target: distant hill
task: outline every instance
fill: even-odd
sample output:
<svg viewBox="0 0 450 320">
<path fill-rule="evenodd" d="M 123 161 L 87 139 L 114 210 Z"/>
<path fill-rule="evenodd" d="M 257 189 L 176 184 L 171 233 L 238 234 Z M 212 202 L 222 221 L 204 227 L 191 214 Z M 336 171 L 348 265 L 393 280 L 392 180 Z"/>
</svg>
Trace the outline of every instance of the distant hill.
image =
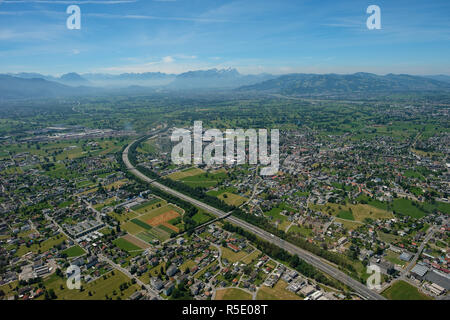
<svg viewBox="0 0 450 320">
<path fill-rule="evenodd" d="M 274 78 L 274 76 L 268 74 L 252 75 L 242 75 L 235 69 L 228 68 L 230 69 L 215 69 L 191 71 L 178 75 L 175 80 L 168 85 L 169 88 L 176 89 L 212 88 L 221 88 L 228 89 L 240 87 L 240 86 L 253 84 Z"/>
<path fill-rule="evenodd" d="M 0 99 L 43 98 L 87 95 L 98 94 L 147 94 L 180 90 L 236 90 L 243 94 L 250 92 L 306 96 L 347 97 L 362 97 L 372 95 L 385 95 L 401 92 L 450 92 L 450 82 L 446 81 L 449 76 L 415 76 L 403 74 L 390 74 L 382 76 L 368 73 L 359 73 L 343 75 L 337 74 L 291 74 L 279 76 L 274 76 L 269 74 L 249 75 L 242 75 L 235 69 L 211 69 L 207 70 L 191 71 L 177 75 L 156 72 L 138 73 L 125 73 L 117 75 L 105 74 L 85 74 L 69 73 L 58 77 L 48 76 L 36 73 L 24 73 L 0 75 Z"/>
<path fill-rule="evenodd" d="M 9 74 L 7 75 L 26 79 L 39 78 L 72 86 L 92 86 L 103 87 L 126 88 L 131 86 L 148 87 L 155 87 L 171 89 L 181 89 L 185 90 L 202 88 L 209 89 L 233 89 L 241 86 L 253 84 L 274 78 L 271 74 L 249 75 L 242 75 L 235 69 L 210 69 L 208 70 L 189 71 L 178 75 L 158 72 L 130 73 L 114 74 L 94 73 L 78 74 L 73 72 L 65 74 L 60 77 L 49 76 L 36 73 L 25 73 Z"/>
<path fill-rule="evenodd" d="M 444 82 L 446 82 L 450 83 L 450 76 L 448 75 L 431 75 L 429 76 L 425 76 L 423 77 L 428 78 Z"/>
<path fill-rule="evenodd" d="M 83 74 L 82 77 L 88 80 L 95 85 L 106 86 L 123 87 L 134 86 L 134 85 L 151 87 L 149 86 L 163 86 L 168 84 L 175 79 L 176 75 L 157 72 L 146 72 L 144 73 L 124 73 L 116 75 L 95 73 Z"/>
<path fill-rule="evenodd" d="M 8 75 L 0 75 L 0 100 L 15 99 L 40 98 L 49 98 L 80 95 L 92 93 L 95 91 L 91 88 L 85 87 L 79 87 L 75 88 L 59 83 L 39 78 L 31 78 L 31 79 L 15 77 Z"/>
<path fill-rule="evenodd" d="M 450 90 L 450 84 L 440 81 L 423 77 L 403 74 L 398 75 L 390 74 L 383 76 L 367 73 L 357 73 L 348 75 L 330 74 L 290 74 L 281 76 L 276 78 L 252 85 L 239 87 L 239 91 L 254 91 L 283 94 L 296 95 L 331 95 L 354 94 L 370 94 L 400 92 L 417 91 L 446 91 Z"/>
<path fill-rule="evenodd" d="M 60 82 L 65 84 L 74 86 L 89 85 L 90 83 L 89 81 L 78 74 L 71 72 L 73 73 L 68 73 L 61 76 L 58 80 Z"/>
</svg>

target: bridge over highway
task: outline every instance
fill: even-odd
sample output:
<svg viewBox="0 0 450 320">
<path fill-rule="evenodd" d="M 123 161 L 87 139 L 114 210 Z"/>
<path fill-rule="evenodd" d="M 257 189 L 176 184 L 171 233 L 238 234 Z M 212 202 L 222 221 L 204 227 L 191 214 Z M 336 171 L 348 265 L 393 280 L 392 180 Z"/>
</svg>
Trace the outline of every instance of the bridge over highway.
<svg viewBox="0 0 450 320">
<path fill-rule="evenodd" d="M 122 159 L 128 170 L 134 175 L 142 180 L 163 191 L 190 203 L 214 215 L 218 218 L 222 218 L 248 231 L 253 233 L 259 237 L 280 247 L 292 254 L 294 254 L 323 272 L 343 283 L 352 289 L 361 296 L 369 300 L 387 300 L 376 292 L 371 290 L 365 285 L 354 279 L 340 270 L 333 266 L 326 260 L 315 255 L 310 252 L 300 248 L 260 228 L 209 205 L 170 188 L 148 177 L 135 168 L 129 161 L 128 151 L 131 146 L 139 140 L 135 140 L 125 148 L 122 155 Z"/>
</svg>

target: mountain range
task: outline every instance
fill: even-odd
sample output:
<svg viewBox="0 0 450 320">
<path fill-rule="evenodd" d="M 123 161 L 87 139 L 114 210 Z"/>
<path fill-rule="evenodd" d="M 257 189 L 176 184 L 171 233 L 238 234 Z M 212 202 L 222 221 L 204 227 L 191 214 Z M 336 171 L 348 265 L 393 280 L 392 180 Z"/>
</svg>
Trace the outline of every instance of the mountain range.
<svg viewBox="0 0 450 320">
<path fill-rule="evenodd" d="M 420 91 L 446 91 L 450 90 L 450 82 L 446 82 L 427 77 L 407 75 L 408 74 L 389 74 L 382 76 L 374 74 L 361 72 L 359 73 L 342 75 L 340 74 L 291 74 L 285 75 L 259 83 L 252 85 L 240 87 L 238 90 L 243 91 L 252 91 L 292 95 L 333 95 L 356 94 L 371 94 Z"/>
<path fill-rule="evenodd" d="M 272 94 L 321 96 L 326 95 L 373 94 L 386 94 L 398 92 L 413 92 L 417 91 L 438 92 L 450 92 L 450 77 L 445 75 L 427 76 L 416 76 L 404 74 L 388 74 L 383 76 L 374 74 L 361 72 L 353 74 L 289 74 L 278 76 L 269 74 L 247 75 L 240 74 L 236 69 L 211 69 L 209 70 L 190 71 L 177 75 L 157 72 L 112 74 L 89 73 L 85 74 L 69 73 L 58 77 L 33 73 L 21 73 L 0 75 L 0 100 L 27 98 L 45 98 L 75 96 L 116 92 L 135 94 L 140 93 L 144 94 L 164 90 L 192 90 L 196 89 L 215 90 L 233 90 L 243 92 L 267 93 Z"/>
</svg>

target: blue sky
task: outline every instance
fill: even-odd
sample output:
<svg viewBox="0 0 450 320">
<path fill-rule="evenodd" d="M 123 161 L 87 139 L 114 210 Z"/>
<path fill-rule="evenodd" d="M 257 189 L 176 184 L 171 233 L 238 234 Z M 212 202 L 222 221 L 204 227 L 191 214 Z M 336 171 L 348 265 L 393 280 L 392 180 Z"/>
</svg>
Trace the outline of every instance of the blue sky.
<svg viewBox="0 0 450 320">
<path fill-rule="evenodd" d="M 244 74 L 267 72 L 277 74 L 297 72 L 318 73 L 351 73 L 360 71 L 377 73 L 450 74 L 450 1 L 446 0 L 390 0 L 386 1 L 334 0 L 173 0 L 101 1 L 95 0 L 67 1 L 49 0 L 32 1 L 0 0 L 0 73 L 13 72 L 37 72 L 56 75 L 71 72 L 84 73 L 88 72 L 111 73 L 156 71 L 176 73 L 200 69 L 234 67 Z M 73 3 L 81 7 L 81 30 L 67 30 L 66 25 L 67 16 L 66 8 Z M 381 30 L 368 30 L 366 8 L 373 3 L 381 8 Z"/>
</svg>

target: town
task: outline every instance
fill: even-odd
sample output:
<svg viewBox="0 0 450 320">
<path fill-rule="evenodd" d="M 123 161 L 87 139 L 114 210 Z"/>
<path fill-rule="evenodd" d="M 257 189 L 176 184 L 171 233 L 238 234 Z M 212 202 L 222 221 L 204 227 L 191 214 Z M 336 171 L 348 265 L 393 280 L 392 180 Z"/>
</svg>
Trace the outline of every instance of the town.
<svg viewBox="0 0 450 320">
<path fill-rule="evenodd" d="M 377 266 L 382 274 L 380 286 L 375 293 L 394 300 L 406 292 L 416 299 L 444 299 L 450 287 L 449 262 L 449 235 L 448 169 L 449 135 L 443 132 L 431 136 L 425 131 L 398 140 L 384 125 L 368 125 L 363 139 L 357 137 L 358 133 L 331 134 L 305 126 L 301 129 L 280 131 L 280 168 L 275 176 L 258 175 L 259 166 L 250 164 L 172 164 L 170 135 L 176 127 L 164 123 L 153 127 L 143 139 L 134 131 L 103 130 L 53 126 L 27 132 L 25 136 L 5 136 L 1 141 L 4 152 L 1 161 L 1 222 L 0 226 L 1 260 L 0 296 L 4 299 L 112 299 L 153 300 L 176 299 L 217 300 L 329 300 L 366 299 L 364 294 L 332 277 L 319 266 L 309 264 L 289 251 L 288 243 L 319 256 L 357 282 L 365 284 L 370 275 L 367 266 Z M 127 156 L 135 169 L 152 179 L 250 223 L 283 240 L 286 245 L 274 246 L 269 240 L 261 239 L 208 209 L 177 197 L 139 179 L 126 169 L 122 156 Z M 71 265 L 80 268 L 81 289 L 69 289 L 66 284 L 71 275 Z M 422 112 L 420 107 L 406 106 L 412 117 Z"/>
</svg>

